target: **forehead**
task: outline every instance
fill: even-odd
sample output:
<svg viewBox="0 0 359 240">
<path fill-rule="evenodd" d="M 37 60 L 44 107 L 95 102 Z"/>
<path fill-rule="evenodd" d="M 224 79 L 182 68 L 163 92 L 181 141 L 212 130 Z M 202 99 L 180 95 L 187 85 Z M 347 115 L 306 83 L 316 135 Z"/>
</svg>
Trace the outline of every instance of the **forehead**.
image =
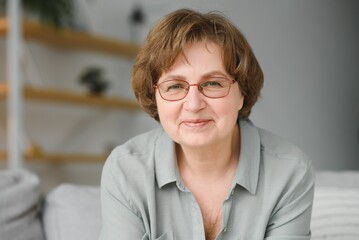
<svg viewBox="0 0 359 240">
<path fill-rule="evenodd" d="M 217 44 L 213 42 L 209 41 L 202 41 L 200 42 L 189 43 L 184 46 L 182 53 L 179 54 L 172 65 L 165 71 L 163 73 L 164 75 L 187 70 L 197 70 L 198 72 L 224 71 L 223 56 L 223 51 L 221 47 Z"/>
</svg>

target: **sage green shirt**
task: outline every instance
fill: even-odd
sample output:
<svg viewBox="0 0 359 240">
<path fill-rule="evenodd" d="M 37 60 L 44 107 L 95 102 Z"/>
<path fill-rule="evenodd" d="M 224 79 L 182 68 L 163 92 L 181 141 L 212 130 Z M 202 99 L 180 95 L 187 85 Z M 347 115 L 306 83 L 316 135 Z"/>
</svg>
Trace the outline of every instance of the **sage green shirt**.
<svg viewBox="0 0 359 240">
<path fill-rule="evenodd" d="M 200 209 L 193 195 L 182 181 L 177 168 L 174 143 L 161 127 L 138 136 L 118 147 L 111 153 L 103 169 L 101 189 L 103 224 L 100 240 L 135 240 L 139 239 L 160 240 L 204 240 L 205 236 L 203 223 Z M 310 224 L 314 185 L 314 173 L 311 163 L 303 152 L 296 147 L 270 132 L 257 128 L 248 120 L 238 120 L 241 132 L 240 160 L 232 186 L 222 206 L 222 216 L 221 229 L 216 239 L 236 240 L 241 239 L 310 239 Z"/>
</svg>

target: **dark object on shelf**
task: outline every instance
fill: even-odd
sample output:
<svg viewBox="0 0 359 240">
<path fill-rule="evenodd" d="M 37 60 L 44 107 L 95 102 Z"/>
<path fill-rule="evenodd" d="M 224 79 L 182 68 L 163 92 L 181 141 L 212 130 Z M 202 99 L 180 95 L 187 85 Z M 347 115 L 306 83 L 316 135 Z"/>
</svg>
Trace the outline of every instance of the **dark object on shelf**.
<svg viewBox="0 0 359 240">
<path fill-rule="evenodd" d="M 139 43 L 141 40 L 142 26 L 143 28 L 146 19 L 145 14 L 142 7 L 139 5 L 135 5 L 132 10 L 129 16 L 129 21 L 130 33 L 131 41 Z"/>
<path fill-rule="evenodd" d="M 81 82 L 79 83 L 86 85 L 86 86 L 91 94 L 100 95 L 108 88 L 109 84 L 109 82 L 103 78 L 103 71 L 101 68 L 95 67 L 91 67 L 84 71 L 84 72 L 80 77 L 79 81 Z"/>
<path fill-rule="evenodd" d="M 145 20 L 145 16 L 143 11 L 141 7 L 138 5 L 134 7 L 130 16 L 130 20 L 132 24 L 143 24 Z"/>
</svg>

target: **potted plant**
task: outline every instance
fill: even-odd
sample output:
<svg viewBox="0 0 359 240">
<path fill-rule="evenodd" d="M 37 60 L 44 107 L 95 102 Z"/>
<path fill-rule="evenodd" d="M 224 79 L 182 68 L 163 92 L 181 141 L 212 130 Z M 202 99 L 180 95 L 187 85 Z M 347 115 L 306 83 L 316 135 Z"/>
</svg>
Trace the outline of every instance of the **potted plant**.
<svg viewBox="0 0 359 240">
<path fill-rule="evenodd" d="M 56 27 L 69 27 L 73 24 L 74 8 L 74 4 L 72 0 L 58 0 L 54 1 L 44 0 L 22 0 L 22 7 L 25 15 L 32 17 L 38 18 L 42 22 L 50 24 Z M 9 0 L 0 0 L 0 5 L 2 10 L 1 14 L 5 15 L 6 3 Z"/>
</svg>

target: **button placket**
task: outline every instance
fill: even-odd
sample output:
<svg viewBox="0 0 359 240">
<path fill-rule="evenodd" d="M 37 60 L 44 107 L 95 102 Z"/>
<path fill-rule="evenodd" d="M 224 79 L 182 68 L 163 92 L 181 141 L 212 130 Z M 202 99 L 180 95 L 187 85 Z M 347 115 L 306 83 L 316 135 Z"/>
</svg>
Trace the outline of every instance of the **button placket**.
<svg viewBox="0 0 359 240">
<path fill-rule="evenodd" d="M 223 211 L 222 215 L 223 227 L 220 236 L 222 237 L 217 239 L 223 239 L 223 235 L 227 233 L 228 229 L 229 221 L 228 223 L 229 219 L 231 210 L 233 201 L 234 189 L 230 192 L 228 199 L 225 200 L 223 204 L 222 211 Z"/>
</svg>

